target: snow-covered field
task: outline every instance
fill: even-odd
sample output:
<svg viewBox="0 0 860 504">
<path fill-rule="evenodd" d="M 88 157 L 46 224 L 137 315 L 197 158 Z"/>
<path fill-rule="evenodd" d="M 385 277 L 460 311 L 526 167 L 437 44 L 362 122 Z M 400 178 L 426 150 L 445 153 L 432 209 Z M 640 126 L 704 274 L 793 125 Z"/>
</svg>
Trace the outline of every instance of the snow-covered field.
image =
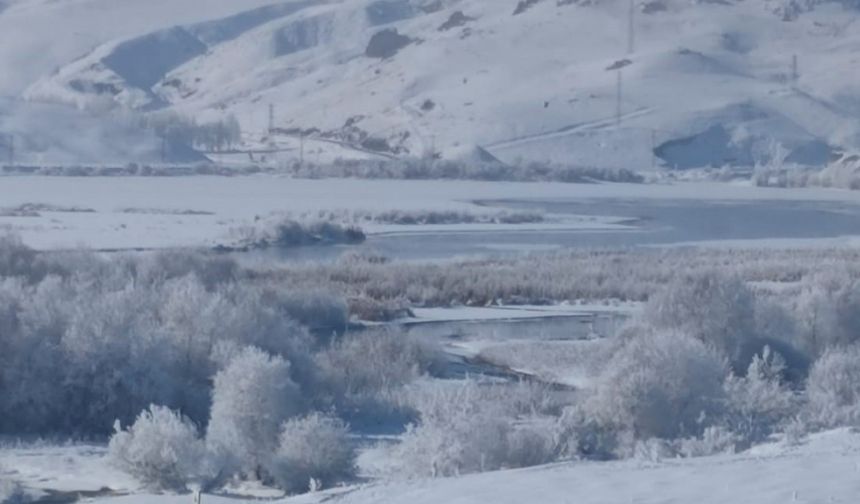
<svg viewBox="0 0 860 504">
<path fill-rule="evenodd" d="M 798 446 L 789 446 L 779 443 L 761 446 L 750 452 L 737 455 L 721 455 L 689 460 L 639 460 L 599 463 L 568 463 L 528 469 L 405 483 L 376 483 L 283 499 L 266 500 L 286 504 L 322 503 L 334 501 L 346 504 L 435 504 L 441 502 L 472 504 L 488 502 L 519 504 L 525 502 L 560 504 L 575 502 L 587 504 L 621 503 L 664 504 L 696 501 L 708 504 L 739 502 L 762 504 L 804 503 L 809 504 L 854 503 L 860 491 L 860 436 L 846 428 L 814 435 Z M 109 482 L 119 491 L 134 489 L 134 483 L 99 462 L 102 450 L 71 447 L 0 451 L 0 461 L 8 467 L 20 467 L 18 476 L 34 488 L 50 487 L 65 490 L 97 490 Z M 143 494 L 123 497 L 95 498 L 90 501 L 116 504 L 184 504 L 191 501 L 191 495 L 170 496 Z M 204 495 L 203 502 L 224 503 L 241 502 L 238 498 Z"/>
<path fill-rule="evenodd" d="M 337 500 L 346 504 L 434 504 L 440 502 L 463 504 L 490 502 L 505 504 L 536 502 L 551 504 L 581 503 L 586 504 L 622 503 L 663 504 L 689 502 L 720 504 L 731 502 L 746 502 L 759 504 L 810 503 L 853 503 L 860 492 L 860 436 L 846 429 L 816 435 L 799 447 L 763 446 L 749 453 L 679 461 L 674 460 L 565 464 L 514 471 L 507 471 L 442 480 L 390 485 L 372 485 L 346 494 Z M 326 501 L 329 496 L 321 496 L 316 502 Z M 302 498 L 294 502 L 308 502 Z"/>
</svg>

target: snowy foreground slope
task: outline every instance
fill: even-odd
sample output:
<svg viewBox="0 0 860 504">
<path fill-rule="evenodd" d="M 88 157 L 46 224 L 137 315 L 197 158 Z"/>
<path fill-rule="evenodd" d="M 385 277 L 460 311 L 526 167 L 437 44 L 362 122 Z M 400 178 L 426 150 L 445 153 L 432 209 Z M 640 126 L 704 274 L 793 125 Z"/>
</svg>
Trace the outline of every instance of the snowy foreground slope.
<svg viewBox="0 0 860 504">
<path fill-rule="evenodd" d="M 794 449 L 762 447 L 758 453 L 656 462 L 624 462 L 565 464 L 525 470 L 490 473 L 453 479 L 366 488 L 347 495 L 340 502 L 347 504 L 431 504 L 442 502 L 457 504 L 494 502 L 499 504 L 533 502 L 552 504 L 576 503 L 580 504 L 621 503 L 659 504 L 695 502 L 706 504 L 745 503 L 761 504 L 855 502 L 860 494 L 860 446 L 857 436 L 841 430 L 815 436 L 807 445 Z"/>
<path fill-rule="evenodd" d="M 337 155 L 365 156 L 367 149 L 390 155 L 422 155 L 434 148 L 449 157 L 462 156 L 478 144 L 505 161 L 528 159 L 643 169 L 657 163 L 680 167 L 765 162 L 772 156 L 774 142 L 786 147 L 790 161 L 819 166 L 827 162 L 831 148 L 857 148 L 860 95 L 853 84 L 860 75 L 855 57 L 860 35 L 853 25 L 860 11 L 842 4 L 810 2 L 810 11 L 796 3 L 759 0 L 692 4 L 675 0 L 635 1 L 632 45 L 628 37 L 629 3 L 621 0 L 586 2 L 541 0 L 534 2 L 467 0 L 329 0 L 281 2 L 82 0 L 16 0 L 0 13 L 0 94 L 16 100 L 70 105 L 101 117 L 165 109 L 203 121 L 235 113 L 250 143 L 262 141 L 269 124 L 269 104 L 283 149 L 297 148 L 299 132 L 348 148 Z M 12 121 L 4 125 L 0 114 L 0 129 L 34 136 L 34 128 Z M 618 79 L 622 81 L 621 107 L 616 109 Z M 662 159 L 651 159 L 654 146 Z"/>
<path fill-rule="evenodd" d="M 617 503 L 658 504 L 697 502 L 706 504 L 745 503 L 765 504 L 804 503 L 854 503 L 860 493 L 860 436 L 847 430 L 837 430 L 814 435 L 795 448 L 779 444 L 765 445 L 746 453 L 681 460 L 565 463 L 522 470 L 494 472 L 456 478 L 395 483 L 377 483 L 300 496 L 279 501 L 290 504 L 336 501 L 345 504 L 431 504 L 512 503 L 539 502 L 549 504 L 577 503 L 582 504 Z M 118 491 L 135 493 L 128 496 L 95 500 L 119 504 L 188 503 L 191 496 L 148 495 L 135 490 L 134 483 L 110 470 L 100 460 L 104 451 L 73 448 L 53 449 L 18 449 L 1 452 L 0 460 L 6 468 L 19 467 L 16 477 L 28 488 L 73 491 L 99 490 L 106 483 Z M 216 503 L 238 502 L 238 498 L 226 498 L 206 495 L 203 502 Z M 55 461 L 61 452 L 65 463 L 59 467 Z"/>
</svg>

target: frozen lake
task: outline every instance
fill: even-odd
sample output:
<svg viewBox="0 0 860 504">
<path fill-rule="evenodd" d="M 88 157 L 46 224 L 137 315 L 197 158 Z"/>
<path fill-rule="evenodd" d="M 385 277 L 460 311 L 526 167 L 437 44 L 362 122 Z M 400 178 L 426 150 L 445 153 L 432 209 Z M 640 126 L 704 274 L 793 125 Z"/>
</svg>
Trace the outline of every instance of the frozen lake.
<svg viewBox="0 0 860 504">
<path fill-rule="evenodd" d="M 578 184 L 330 179 L 308 180 L 269 176 L 239 177 L 20 177 L 0 178 L 0 227 L 12 229 L 29 245 L 40 250 L 65 250 L 86 247 L 106 250 L 151 249 L 177 247 L 209 247 L 232 242 L 236 228 L 254 225 L 276 215 L 297 216 L 335 210 L 346 212 L 429 211 L 483 212 L 490 206 L 536 209 L 561 217 L 547 224 L 414 226 L 368 225 L 369 240 L 359 248 L 406 260 L 448 259 L 464 255 L 499 254 L 577 247 L 653 246 L 757 239 L 756 244 L 795 245 L 800 240 L 830 240 L 829 245 L 858 245 L 860 234 L 860 192 L 825 189 L 771 189 L 719 183 L 639 184 Z M 284 258 L 333 259 L 347 248 L 291 250 Z M 609 216 L 631 221 L 633 226 L 618 225 L 602 219 Z M 24 212 L 20 209 L 39 208 L 39 212 Z"/>
<path fill-rule="evenodd" d="M 281 257 L 295 259 L 333 258 L 350 249 L 372 251 L 390 257 L 408 260 L 434 260 L 476 255 L 492 255 L 571 248 L 589 248 L 733 244 L 749 243 L 764 246 L 770 242 L 790 246 L 805 246 L 829 243 L 834 239 L 860 236 L 860 206 L 839 201 L 730 200 L 644 199 L 538 199 L 481 201 L 488 206 L 535 210 L 557 215 L 616 216 L 631 220 L 632 229 L 586 230 L 582 229 L 546 230 L 531 227 L 520 230 L 488 231 L 437 231 L 372 234 L 365 244 L 358 247 L 314 248 L 280 252 Z"/>
</svg>

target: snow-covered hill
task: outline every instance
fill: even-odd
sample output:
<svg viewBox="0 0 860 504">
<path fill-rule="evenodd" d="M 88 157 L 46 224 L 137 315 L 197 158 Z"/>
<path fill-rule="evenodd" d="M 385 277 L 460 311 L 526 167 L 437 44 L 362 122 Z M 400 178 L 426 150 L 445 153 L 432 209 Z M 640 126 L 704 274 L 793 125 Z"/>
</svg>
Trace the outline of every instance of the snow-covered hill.
<svg viewBox="0 0 860 504">
<path fill-rule="evenodd" d="M 426 482 L 373 486 L 350 493 L 338 500 L 344 504 L 433 504 L 441 502 L 463 504 L 492 502 L 496 504 L 534 502 L 550 504 L 579 503 L 585 504 L 612 503 L 660 504 L 694 502 L 706 504 L 745 503 L 767 504 L 800 503 L 847 503 L 855 501 L 860 489 L 857 435 L 841 430 L 815 435 L 806 445 L 796 448 L 787 448 L 776 445 L 765 446 L 752 453 L 650 463 L 641 461 L 565 464 L 514 471 L 497 472 Z"/>
<path fill-rule="evenodd" d="M 679 0 L 635 0 L 632 7 L 626 0 L 577 1 L 569 0 L 297 0 L 291 2 L 210 0 L 63 0 L 7 0 L 9 7 L 0 12 L 0 93 L 28 101 L 67 104 L 91 114 L 119 108 L 140 111 L 169 110 L 204 121 L 233 114 L 241 121 L 248 143 L 275 142 L 286 150 L 297 146 L 299 135 L 335 143 L 339 156 L 377 151 L 391 155 L 422 155 L 434 150 L 455 158 L 479 145 L 503 161 L 522 159 L 641 169 L 660 164 L 682 168 L 726 164 L 749 165 L 767 160 L 783 147 L 791 162 L 823 166 L 834 148 L 860 148 L 860 90 L 856 89 L 860 32 L 854 26 L 860 10 L 837 3 L 809 5 L 771 0 L 690 3 Z M 267 138 L 271 105 L 278 139 Z"/>
</svg>

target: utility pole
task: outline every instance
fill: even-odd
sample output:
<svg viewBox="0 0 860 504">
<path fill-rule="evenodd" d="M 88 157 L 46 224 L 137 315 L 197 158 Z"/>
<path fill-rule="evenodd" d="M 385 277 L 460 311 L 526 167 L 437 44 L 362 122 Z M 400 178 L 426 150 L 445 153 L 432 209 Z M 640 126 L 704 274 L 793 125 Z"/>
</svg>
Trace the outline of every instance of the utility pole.
<svg viewBox="0 0 860 504">
<path fill-rule="evenodd" d="M 621 125 L 622 117 L 622 101 L 623 83 L 622 72 L 620 68 L 617 72 L 616 100 L 616 125 L 619 126 Z"/>
<path fill-rule="evenodd" d="M 792 67 L 791 76 L 792 86 L 796 87 L 799 79 L 798 57 L 795 53 L 792 57 Z"/>
<path fill-rule="evenodd" d="M 8 163 L 10 167 L 14 166 L 15 158 L 15 139 L 14 134 L 7 134 L 7 139 Z"/>
<path fill-rule="evenodd" d="M 275 111 L 274 104 L 269 104 L 268 125 L 268 133 L 270 136 L 273 132 L 275 127 Z"/>
<path fill-rule="evenodd" d="M 300 166 L 304 167 L 304 142 L 305 144 L 304 138 L 305 134 L 303 130 L 301 131 L 300 132 Z"/>
<path fill-rule="evenodd" d="M 627 51 L 628 55 L 632 55 L 635 51 L 635 0 L 630 0 L 629 4 L 628 21 L 628 44 Z"/>
<path fill-rule="evenodd" d="M 650 133 L 651 139 L 651 165 L 652 171 L 656 166 L 656 130 L 652 129 Z"/>
</svg>

